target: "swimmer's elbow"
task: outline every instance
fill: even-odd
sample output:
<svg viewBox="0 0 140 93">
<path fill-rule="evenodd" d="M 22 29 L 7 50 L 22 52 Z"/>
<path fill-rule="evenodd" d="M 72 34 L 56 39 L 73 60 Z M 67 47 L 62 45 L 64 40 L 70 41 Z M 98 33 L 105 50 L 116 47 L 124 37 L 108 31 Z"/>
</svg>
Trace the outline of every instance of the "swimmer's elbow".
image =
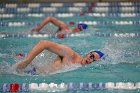
<svg viewBox="0 0 140 93">
<path fill-rule="evenodd" d="M 39 42 L 42 47 L 46 49 L 50 46 L 50 41 L 44 40 L 40 40 Z"/>
</svg>

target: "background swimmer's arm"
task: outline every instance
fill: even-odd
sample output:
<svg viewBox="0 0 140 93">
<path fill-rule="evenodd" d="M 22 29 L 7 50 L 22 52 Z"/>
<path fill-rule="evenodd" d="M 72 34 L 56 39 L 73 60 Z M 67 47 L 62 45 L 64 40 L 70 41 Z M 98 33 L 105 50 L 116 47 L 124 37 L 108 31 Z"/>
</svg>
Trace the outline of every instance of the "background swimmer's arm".
<svg viewBox="0 0 140 93">
<path fill-rule="evenodd" d="M 67 25 L 65 23 L 53 17 L 49 16 L 47 17 L 42 21 L 38 27 L 32 29 L 32 31 L 36 30 L 39 31 L 49 22 L 50 22 L 59 27 L 60 29 L 62 25 Z"/>
<path fill-rule="evenodd" d="M 74 51 L 70 48 L 66 46 L 53 42 L 45 40 L 42 40 L 36 44 L 30 51 L 26 57 L 23 61 L 17 63 L 17 67 L 18 69 L 22 69 L 26 67 L 27 65 L 31 63 L 34 58 L 45 49 L 46 49 L 58 55 L 59 56 L 63 57 L 66 56 L 71 55 L 73 52 Z"/>
</svg>

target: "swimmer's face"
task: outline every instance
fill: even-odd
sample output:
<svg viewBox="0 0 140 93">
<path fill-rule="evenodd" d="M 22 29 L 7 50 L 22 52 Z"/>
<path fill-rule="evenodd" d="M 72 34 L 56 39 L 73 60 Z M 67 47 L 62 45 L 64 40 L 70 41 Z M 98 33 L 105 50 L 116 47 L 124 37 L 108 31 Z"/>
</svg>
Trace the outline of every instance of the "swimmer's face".
<svg viewBox="0 0 140 93">
<path fill-rule="evenodd" d="M 94 61 L 95 61 L 99 59 L 99 55 L 95 52 L 91 52 L 87 54 L 84 58 L 81 64 L 85 65 L 83 64 L 89 64 L 93 62 Z"/>
<path fill-rule="evenodd" d="M 83 27 L 82 26 L 78 24 L 79 25 L 77 25 L 79 30 L 82 31 L 83 29 Z"/>
<path fill-rule="evenodd" d="M 78 25 L 75 27 L 76 32 L 82 31 L 83 30 L 82 26 Z"/>
</svg>

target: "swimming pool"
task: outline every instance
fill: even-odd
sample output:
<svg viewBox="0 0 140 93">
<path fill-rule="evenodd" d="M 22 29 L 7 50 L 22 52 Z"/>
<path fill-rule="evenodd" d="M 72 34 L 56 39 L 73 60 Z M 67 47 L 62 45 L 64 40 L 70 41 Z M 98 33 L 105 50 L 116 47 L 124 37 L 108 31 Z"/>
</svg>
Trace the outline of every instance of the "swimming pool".
<svg viewBox="0 0 140 93">
<path fill-rule="evenodd" d="M 55 82 L 53 83 L 59 84 L 63 82 L 67 84 L 71 82 L 78 83 L 84 82 L 85 83 L 91 82 L 94 83 L 101 83 L 99 82 L 105 83 L 112 82 L 116 83 L 120 82 L 129 82 L 133 84 L 140 82 L 139 76 L 140 68 L 140 35 L 139 31 L 140 29 L 139 25 L 140 23 L 139 11 L 140 3 L 127 3 L 123 5 L 118 3 L 116 4 L 112 4 L 109 6 L 105 3 L 103 8 L 106 7 L 111 10 L 102 10 L 102 6 L 97 6 L 101 4 L 95 4 L 94 8 L 93 8 L 95 12 L 91 13 L 86 13 L 81 16 L 77 12 L 72 14 L 65 14 L 61 13 L 62 12 L 66 13 L 67 7 L 72 7 L 71 3 L 70 5 L 66 4 L 64 10 L 52 12 L 53 10 L 48 14 L 44 13 L 30 14 L 28 13 L 34 13 L 36 8 L 31 11 L 31 9 L 17 9 L 17 7 L 21 8 L 22 7 L 37 7 L 37 5 L 32 6 L 27 4 L 19 5 L 11 5 L 1 4 L 1 16 L 0 31 L 8 34 L 0 34 L 0 76 L 0 81 L 1 85 L 5 83 L 21 83 L 19 84 L 26 83 L 28 84 L 33 83 L 50 83 Z M 62 71 L 58 71 L 60 72 L 47 75 L 46 74 L 36 75 L 19 74 L 14 72 L 10 68 L 10 64 L 14 64 L 18 59 L 15 55 L 19 53 L 26 55 L 31 48 L 41 39 L 54 41 L 63 44 L 67 45 L 71 47 L 78 52 L 82 54 L 86 53 L 92 49 L 98 50 L 102 50 L 107 56 L 105 59 L 98 62 L 93 62 L 92 64 L 81 67 L 77 66 L 66 68 Z M 86 22 L 89 26 L 88 30 L 81 32 L 67 35 L 67 37 L 63 39 L 59 39 L 53 36 L 34 35 L 30 35 L 24 34 L 29 31 L 39 23 L 46 16 L 51 16 L 49 15 L 55 16 L 59 18 L 67 23 L 71 26 L 74 26 L 69 22 L 74 22 L 75 24 L 79 22 Z M 86 91 L 88 90 L 79 90 L 75 92 L 83 93 L 87 92 L 89 93 L 94 91 L 95 93 L 110 92 L 116 92 L 129 93 L 133 92 L 138 93 L 139 89 L 132 90 L 128 90 L 119 89 L 119 90 L 114 89 L 108 90 L 109 89 L 102 90 L 98 89 L 92 90 Z M 43 64 L 51 60 L 55 55 L 46 51 L 45 50 L 42 54 L 37 57 L 34 61 L 35 64 Z M 56 28 L 56 27 L 51 24 L 49 24 L 42 29 L 44 33 L 46 29 L 50 35 Z M 43 11 L 48 11 L 44 6 L 39 4 L 40 10 L 37 10 L 39 13 L 42 8 Z M 36 92 L 46 93 L 46 91 L 35 90 L 33 93 Z M 95 11 L 97 7 L 101 7 L 100 11 Z M 12 14 L 6 17 L 6 13 Z M 64 93 L 70 92 L 72 91 L 64 91 Z M 8 11 L 9 7 L 13 9 Z M 130 8 L 128 7 L 133 7 L 136 9 Z M 119 11 L 117 13 L 112 11 Z M 77 9 L 73 12 L 78 11 Z M 81 7 L 86 7 L 85 5 Z M 125 8 L 122 7 L 125 6 Z"/>
</svg>

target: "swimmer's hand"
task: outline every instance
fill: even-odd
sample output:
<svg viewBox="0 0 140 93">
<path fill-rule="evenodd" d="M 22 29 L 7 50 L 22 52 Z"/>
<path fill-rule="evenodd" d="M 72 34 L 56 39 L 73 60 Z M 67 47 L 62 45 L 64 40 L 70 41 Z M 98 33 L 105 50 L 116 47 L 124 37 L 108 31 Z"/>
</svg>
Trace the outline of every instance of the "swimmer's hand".
<svg viewBox="0 0 140 93">
<path fill-rule="evenodd" d="M 14 63 L 11 67 L 11 71 L 13 71 L 18 72 L 18 73 L 23 71 L 23 67 L 21 67 L 21 64 L 20 66 L 17 62 L 15 65 Z"/>
<path fill-rule="evenodd" d="M 39 32 L 41 29 L 41 27 L 39 26 L 34 28 L 30 31 L 35 32 Z"/>
<path fill-rule="evenodd" d="M 24 62 L 19 62 L 15 64 L 17 70 L 18 69 L 23 69 L 28 65 Z"/>
</svg>

